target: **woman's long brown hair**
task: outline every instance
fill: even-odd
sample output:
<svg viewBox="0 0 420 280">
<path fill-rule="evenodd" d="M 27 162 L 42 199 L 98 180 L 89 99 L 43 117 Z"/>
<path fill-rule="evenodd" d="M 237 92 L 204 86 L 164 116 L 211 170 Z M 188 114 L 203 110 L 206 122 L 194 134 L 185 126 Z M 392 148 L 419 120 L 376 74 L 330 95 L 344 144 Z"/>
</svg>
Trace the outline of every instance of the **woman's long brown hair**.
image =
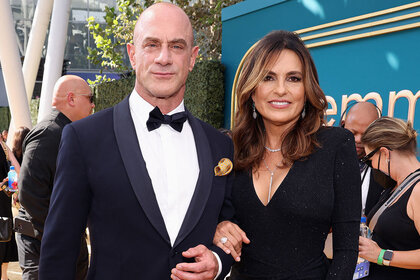
<svg viewBox="0 0 420 280">
<path fill-rule="evenodd" d="M 325 124 L 324 113 L 327 108 L 327 103 L 325 95 L 319 85 L 317 71 L 311 56 L 301 39 L 294 33 L 286 31 L 273 31 L 260 40 L 247 57 L 238 80 L 236 91 L 238 106 L 233 133 L 235 166 L 235 170 L 248 170 L 258 167 L 264 156 L 265 130 L 262 118 L 259 114 L 255 120 L 252 116 L 252 95 L 259 84 L 267 74 L 268 67 L 278 56 L 282 50 L 287 49 L 296 53 L 300 59 L 303 66 L 303 80 L 306 100 L 305 107 L 305 118 L 299 117 L 298 121 L 284 133 L 281 149 L 283 157 L 283 164 L 290 165 L 296 160 L 303 159 L 312 153 L 319 145 L 315 134 L 321 126 Z"/>
</svg>

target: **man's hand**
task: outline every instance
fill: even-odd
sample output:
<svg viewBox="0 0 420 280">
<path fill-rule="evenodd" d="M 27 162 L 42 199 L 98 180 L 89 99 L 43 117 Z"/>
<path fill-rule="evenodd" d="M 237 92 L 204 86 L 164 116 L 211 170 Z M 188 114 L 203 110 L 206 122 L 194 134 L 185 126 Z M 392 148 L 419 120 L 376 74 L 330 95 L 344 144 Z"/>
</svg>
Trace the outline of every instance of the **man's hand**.
<svg viewBox="0 0 420 280">
<path fill-rule="evenodd" d="M 196 263 L 180 263 L 176 265 L 176 268 L 172 269 L 171 274 L 171 279 L 176 280 L 212 280 L 216 277 L 218 270 L 218 262 L 214 254 L 205 246 L 202 244 L 183 252 L 182 255 L 187 258 L 194 258 Z"/>
</svg>

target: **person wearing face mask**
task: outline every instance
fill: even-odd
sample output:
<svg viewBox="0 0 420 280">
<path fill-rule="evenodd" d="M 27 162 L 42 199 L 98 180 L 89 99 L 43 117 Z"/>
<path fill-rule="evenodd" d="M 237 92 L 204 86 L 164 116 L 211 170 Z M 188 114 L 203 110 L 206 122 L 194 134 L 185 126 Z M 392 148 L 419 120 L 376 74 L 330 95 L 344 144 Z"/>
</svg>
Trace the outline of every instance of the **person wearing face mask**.
<svg viewBox="0 0 420 280">
<path fill-rule="evenodd" d="M 378 118 L 381 117 L 381 110 L 373 104 L 369 102 L 357 102 L 349 106 L 348 113 L 342 117 L 341 126 L 352 132 L 355 138 L 356 150 L 358 158 L 362 184 L 361 183 L 362 197 L 362 215 L 366 216 L 378 201 L 384 188 L 376 179 L 380 182 L 383 182 L 380 172 L 371 168 L 359 160 L 366 156 L 363 144 L 361 140 L 363 134 L 371 123 Z"/>
<path fill-rule="evenodd" d="M 391 180 L 396 181 L 396 185 L 385 190 L 378 203 L 369 214 L 368 218 L 369 226 L 373 232 L 372 240 L 359 236 L 359 256 L 371 262 L 368 279 L 420 279 L 420 163 L 416 157 L 416 140 L 417 134 L 411 124 L 395 118 L 383 117 L 371 123 L 362 137 L 362 141 L 365 145 L 366 155 L 363 160 L 389 177 L 389 185 L 393 185 Z"/>
</svg>

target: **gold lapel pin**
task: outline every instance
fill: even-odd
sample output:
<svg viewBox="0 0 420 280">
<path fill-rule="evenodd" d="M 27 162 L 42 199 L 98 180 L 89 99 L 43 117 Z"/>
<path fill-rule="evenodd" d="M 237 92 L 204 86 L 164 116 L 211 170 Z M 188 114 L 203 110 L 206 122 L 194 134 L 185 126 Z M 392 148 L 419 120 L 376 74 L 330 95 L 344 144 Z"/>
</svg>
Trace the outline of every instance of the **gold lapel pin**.
<svg viewBox="0 0 420 280">
<path fill-rule="evenodd" d="M 215 176 L 223 176 L 227 175 L 232 171 L 233 165 L 231 161 L 227 158 L 222 158 L 219 162 L 217 166 L 214 168 Z"/>
</svg>

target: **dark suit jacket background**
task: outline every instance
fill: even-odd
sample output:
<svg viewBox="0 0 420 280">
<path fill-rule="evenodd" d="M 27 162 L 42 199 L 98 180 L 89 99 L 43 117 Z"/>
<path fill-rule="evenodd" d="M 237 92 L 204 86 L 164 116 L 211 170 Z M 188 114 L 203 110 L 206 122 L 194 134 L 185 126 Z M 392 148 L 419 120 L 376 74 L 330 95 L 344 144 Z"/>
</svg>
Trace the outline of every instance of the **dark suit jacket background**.
<svg viewBox="0 0 420 280">
<path fill-rule="evenodd" d="M 54 180 L 57 156 L 63 128 L 71 122 L 66 116 L 54 108 L 49 116 L 36 125 L 28 134 L 24 140 L 22 150 L 24 155 L 18 180 L 20 202 L 23 207 L 19 211 L 19 216 L 28 220 L 34 225 L 36 238 L 41 241 L 45 221 L 47 216 Z"/>
<path fill-rule="evenodd" d="M 129 109 L 128 98 L 114 107 L 97 113 L 90 117 L 67 126 L 64 130 L 57 165 L 56 179 L 52 196 L 50 212 L 48 216 L 41 250 L 40 279 L 66 279 L 73 280 L 75 263 L 80 236 L 88 222 L 92 247 L 92 257 L 87 279 L 143 279 L 152 280 L 169 279 L 171 269 L 178 263 L 186 261 L 180 253 L 201 243 L 218 253 L 223 263 L 222 277 L 228 272 L 233 259 L 211 243 L 219 219 L 224 219 L 223 214 L 231 216 L 230 194 L 233 174 L 215 178 L 213 169 L 221 158 L 233 158 L 233 148 L 231 140 L 210 126 L 198 120 L 188 113 L 188 119 L 194 135 L 197 148 L 200 171 L 198 182 L 189 208 L 177 239 L 172 249 L 153 190 L 140 149 Z"/>
</svg>

